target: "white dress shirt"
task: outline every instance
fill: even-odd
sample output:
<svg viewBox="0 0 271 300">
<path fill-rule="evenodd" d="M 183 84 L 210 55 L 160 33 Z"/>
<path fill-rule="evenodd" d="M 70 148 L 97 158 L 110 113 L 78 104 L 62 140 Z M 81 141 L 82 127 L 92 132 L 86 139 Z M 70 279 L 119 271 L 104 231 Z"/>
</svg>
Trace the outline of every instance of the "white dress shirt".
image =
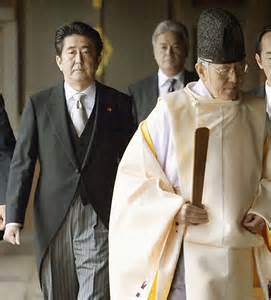
<svg viewBox="0 0 271 300">
<path fill-rule="evenodd" d="M 169 76 L 165 75 L 161 69 L 159 69 L 158 74 L 158 80 L 159 96 L 162 96 L 168 93 L 168 90 L 170 86 L 170 82 L 172 78 L 176 79 L 176 82 L 174 87 L 176 91 L 177 90 L 180 89 L 184 87 L 184 71 L 181 72 L 172 77 L 167 77 Z"/>
<path fill-rule="evenodd" d="M 265 84 L 266 100 L 266 110 L 269 117 L 271 120 L 271 85 L 270 87 L 267 83 L 267 80 Z"/>
<path fill-rule="evenodd" d="M 95 103 L 96 89 L 96 85 L 94 81 L 88 88 L 82 91 L 80 91 L 80 93 L 85 94 L 86 96 L 84 99 L 84 106 L 88 117 L 88 119 L 91 114 L 93 110 Z M 74 89 L 66 82 L 64 82 L 64 88 L 66 100 L 68 111 L 71 117 L 71 113 L 73 110 L 73 106 L 76 105 L 76 101 L 73 97 L 74 95 L 79 93 L 79 92 Z"/>
</svg>

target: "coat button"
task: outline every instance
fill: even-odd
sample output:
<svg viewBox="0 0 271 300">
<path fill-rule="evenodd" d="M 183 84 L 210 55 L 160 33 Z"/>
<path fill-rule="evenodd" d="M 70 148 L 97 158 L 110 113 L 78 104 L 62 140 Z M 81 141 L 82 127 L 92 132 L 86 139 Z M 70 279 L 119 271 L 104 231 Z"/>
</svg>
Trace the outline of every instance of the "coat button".
<svg viewBox="0 0 271 300">
<path fill-rule="evenodd" d="M 78 175 L 80 173 L 79 169 L 76 169 L 75 171 Z"/>
</svg>

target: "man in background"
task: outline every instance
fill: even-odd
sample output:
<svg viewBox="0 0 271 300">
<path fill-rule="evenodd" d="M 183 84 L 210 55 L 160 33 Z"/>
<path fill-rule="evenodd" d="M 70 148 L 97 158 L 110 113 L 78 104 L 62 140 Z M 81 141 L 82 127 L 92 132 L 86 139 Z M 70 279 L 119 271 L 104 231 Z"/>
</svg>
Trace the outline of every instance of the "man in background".
<svg viewBox="0 0 271 300">
<path fill-rule="evenodd" d="M 0 93 L 0 240 L 3 236 L 3 232 L 5 228 L 5 200 L 7 184 L 10 164 L 14 149 L 15 145 L 15 138 L 11 127 L 9 121 L 7 114 L 5 110 L 4 101 L 2 96 Z"/>
<path fill-rule="evenodd" d="M 189 50 L 189 38 L 188 31 L 184 24 L 170 20 L 165 20 L 157 25 L 152 37 L 152 41 L 154 56 L 155 59 L 159 68 L 158 73 L 153 74 L 147 78 L 133 84 L 128 87 L 129 94 L 134 98 L 137 118 L 138 122 L 140 122 L 146 118 L 155 106 L 157 102 L 157 98 L 173 91 L 183 88 L 187 83 L 198 79 L 196 73 L 187 71 L 184 66 Z"/>
<path fill-rule="evenodd" d="M 260 97 L 265 97 L 266 99 L 266 110 L 270 119 L 271 113 L 271 25 L 267 26 L 266 25 L 260 33 L 259 33 L 256 45 L 256 51 L 255 58 L 259 68 L 263 70 L 266 77 L 266 82 L 258 87 L 253 91 L 253 94 Z"/>
</svg>

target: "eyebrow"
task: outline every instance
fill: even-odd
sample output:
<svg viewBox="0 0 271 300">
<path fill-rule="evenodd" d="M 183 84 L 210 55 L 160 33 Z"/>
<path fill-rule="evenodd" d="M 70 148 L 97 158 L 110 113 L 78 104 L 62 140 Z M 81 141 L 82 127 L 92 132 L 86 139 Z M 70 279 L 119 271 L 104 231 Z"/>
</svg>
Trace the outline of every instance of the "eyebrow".
<svg viewBox="0 0 271 300">
<path fill-rule="evenodd" d="M 67 47 L 66 49 L 68 50 L 77 48 L 77 46 L 76 45 L 72 46 L 74 45 Z M 80 48 L 87 48 L 91 49 L 92 47 L 89 45 L 84 45 Z"/>
</svg>

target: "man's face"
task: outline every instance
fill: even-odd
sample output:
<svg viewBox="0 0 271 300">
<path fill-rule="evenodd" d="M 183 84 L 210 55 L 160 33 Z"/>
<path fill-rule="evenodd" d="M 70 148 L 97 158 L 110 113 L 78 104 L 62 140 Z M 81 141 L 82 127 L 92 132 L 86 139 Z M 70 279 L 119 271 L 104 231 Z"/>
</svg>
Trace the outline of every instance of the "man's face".
<svg viewBox="0 0 271 300">
<path fill-rule="evenodd" d="M 264 34 L 261 41 L 261 51 L 260 55 L 258 54 L 255 56 L 257 63 L 261 69 L 263 69 L 264 72 L 267 78 L 268 85 L 271 86 L 271 32 L 268 32 Z"/>
<path fill-rule="evenodd" d="M 157 63 L 160 69 L 168 76 L 173 76 L 177 74 L 183 70 L 186 57 L 186 51 L 184 43 L 180 39 L 176 33 L 172 32 L 166 32 L 157 36 L 154 46 L 154 56 Z"/>
<path fill-rule="evenodd" d="M 63 47 L 61 55 L 56 57 L 56 61 L 59 68 L 63 74 L 65 81 L 73 87 L 78 90 L 78 89 L 82 90 L 88 87 L 95 79 L 95 74 L 99 64 L 99 59 L 97 56 L 96 49 L 94 44 L 89 38 L 82 35 L 75 34 L 65 37 L 63 43 Z"/>
<path fill-rule="evenodd" d="M 214 64 L 210 63 L 206 66 L 201 65 L 199 73 L 200 78 L 202 79 L 212 96 L 221 100 L 236 100 L 239 96 L 241 86 L 246 69 L 246 64 L 242 62 L 226 64 Z M 196 66 L 198 70 L 200 68 Z"/>
</svg>

